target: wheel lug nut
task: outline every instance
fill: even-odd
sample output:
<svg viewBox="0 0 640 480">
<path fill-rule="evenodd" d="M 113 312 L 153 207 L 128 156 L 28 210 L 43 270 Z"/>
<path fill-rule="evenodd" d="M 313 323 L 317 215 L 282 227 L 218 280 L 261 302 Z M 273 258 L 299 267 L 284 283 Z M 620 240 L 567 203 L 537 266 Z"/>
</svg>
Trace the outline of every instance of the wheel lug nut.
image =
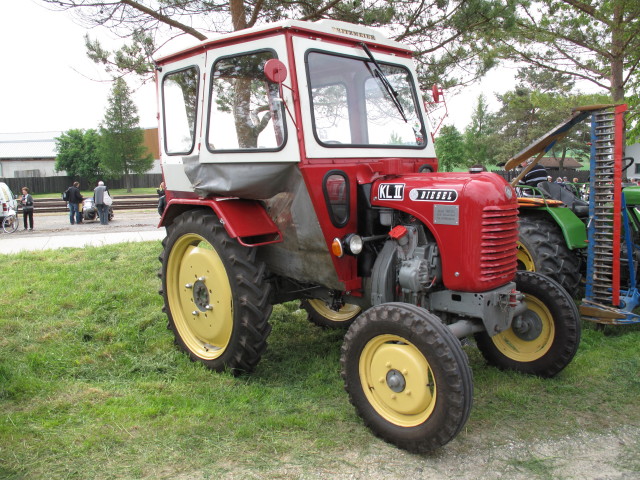
<svg viewBox="0 0 640 480">
<path fill-rule="evenodd" d="M 203 282 L 207 279 L 203 276 L 201 277 L 199 277 L 198 280 L 199 281 Z"/>
<path fill-rule="evenodd" d="M 189 283 L 188 282 L 185 286 L 185 288 L 189 289 L 193 288 L 193 284 Z"/>
<path fill-rule="evenodd" d="M 391 362 L 388 362 L 385 364 L 386 368 L 391 368 Z"/>
<path fill-rule="evenodd" d="M 197 316 L 199 315 L 199 312 L 198 311 L 194 311 L 193 310 L 192 315 Z"/>
<path fill-rule="evenodd" d="M 214 308 L 209 304 L 208 303 L 205 307 L 206 310 L 211 310 Z"/>
</svg>

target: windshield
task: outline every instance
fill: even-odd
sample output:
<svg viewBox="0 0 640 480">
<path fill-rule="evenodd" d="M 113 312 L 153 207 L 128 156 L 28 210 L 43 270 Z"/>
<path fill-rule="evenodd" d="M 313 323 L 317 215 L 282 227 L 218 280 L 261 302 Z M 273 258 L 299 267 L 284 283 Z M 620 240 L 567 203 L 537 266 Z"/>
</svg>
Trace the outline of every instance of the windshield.
<svg viewBox="0 0 640 480">
<path fill-rule="evenodd" d="M 409 70 L 402 66 L 379 63 L 380 69 L 392 89 L 385 86 L 376 66 L 372 61 L 361 58 L 341 56 L 322 52 L 313 51 L 308 54 L 307 67 L 315 135 L 319 142 L 325 145 L 423 147 L 425 143 L 425 130 L 416 105 L 416 94 Z M 397 94 L 397 104 L 391 94 L 394 90 Z"/>
</svg>

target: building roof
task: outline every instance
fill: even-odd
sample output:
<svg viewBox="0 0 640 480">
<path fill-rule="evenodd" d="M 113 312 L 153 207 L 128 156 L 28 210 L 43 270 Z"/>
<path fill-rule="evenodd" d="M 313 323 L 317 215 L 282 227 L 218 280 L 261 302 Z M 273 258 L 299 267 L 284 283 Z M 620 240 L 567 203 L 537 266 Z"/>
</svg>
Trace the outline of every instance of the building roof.
<svg viewBox="0 0 640 480">
<path fill-rule="evenodd" d="M 9 133 L 0 133 L 0 159 L 40 158 L 55 158 L 57 154 L 55 142 L 55 138 L 61 135 L 61 131 L 49 131 L 47 132 Z"/>
<path fill-rule="evenodd" d="M 0 133 L 0 160 L 5 159 L 49 159 L 54 160 L 57 156 L 55 138 L 60 136 L 64 132 L 58 131 L 50 131 L 46 132 L 10 133 Z M 158 142 L 158 128 L 152 128 L 150 129 L 143 129 L 144 133 L 144 145 L 154 157 L 156 159 L 160 158 Z"/>
<path fill-rule="evenodd" d="M 559 163 L 559 159 L 552 157 L 543 157 L 539 162 L 546 168 L 558 168 L 560 167 Z M 583 167 L 582 163 L 581 163 L 574 158 L 570 157 L 566 157 L 564 160 L 563 165 L 564 168 L 573 169 L 579 169 Z"/>
</svg>

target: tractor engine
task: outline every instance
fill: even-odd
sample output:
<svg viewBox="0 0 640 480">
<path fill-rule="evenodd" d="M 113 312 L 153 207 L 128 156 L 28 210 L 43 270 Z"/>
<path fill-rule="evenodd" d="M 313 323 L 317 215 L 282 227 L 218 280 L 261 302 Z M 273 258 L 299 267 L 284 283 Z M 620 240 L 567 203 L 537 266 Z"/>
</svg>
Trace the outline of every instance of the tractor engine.
<svg viewBox="0 0 640 480">
<path fill-rule="evenodd" d="M 404 295 L 411 295 L 417 300 L 419 296 L 434 288 L 441 277 L 441 265 L 438 247 L 436 243 L 432 241 L 425 243 L 419 241 L 418 227 L 412 226 L 407 227 L 401 226 L 407 233 L 398 241 L 399 253 L 398 283 Z M 419 304 L 416 300 L 409 303 Z"/>
</svg>

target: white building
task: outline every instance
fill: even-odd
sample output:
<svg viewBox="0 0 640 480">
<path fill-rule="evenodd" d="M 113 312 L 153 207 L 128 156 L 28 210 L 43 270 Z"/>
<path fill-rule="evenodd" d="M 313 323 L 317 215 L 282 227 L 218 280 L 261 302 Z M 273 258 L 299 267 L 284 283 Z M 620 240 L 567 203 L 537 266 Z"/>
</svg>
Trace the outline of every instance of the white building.
<svg viewBox="0 0 640 480">
<path fill-rule="evenodd" d="M 58 172 L 54 170 L 56 154 L 54 138 L 63 133 L 58 131 L 50 131 L 48 132 L 13 133 L 0 133 L 0 177 L 8 178 L 29 177 L 62 176 L 66 175 L 65 171 Z"/>
<path fill-rule="evenodd" d="M 0 178 L 49 177 L 67 175 L 65 171 L 55 172 L 56 149 L 55 138 L 64 133 L 59 131 L 49 131 L 47 132 L 12 133 L 0 133 Z M 148 150 L 153 154 L 155 159 L 154 166 L 146 173 L 161 173 L 158 144 L 158 130 L 154 129 L 144 129 L 144 142 Z"/>
</svg>

